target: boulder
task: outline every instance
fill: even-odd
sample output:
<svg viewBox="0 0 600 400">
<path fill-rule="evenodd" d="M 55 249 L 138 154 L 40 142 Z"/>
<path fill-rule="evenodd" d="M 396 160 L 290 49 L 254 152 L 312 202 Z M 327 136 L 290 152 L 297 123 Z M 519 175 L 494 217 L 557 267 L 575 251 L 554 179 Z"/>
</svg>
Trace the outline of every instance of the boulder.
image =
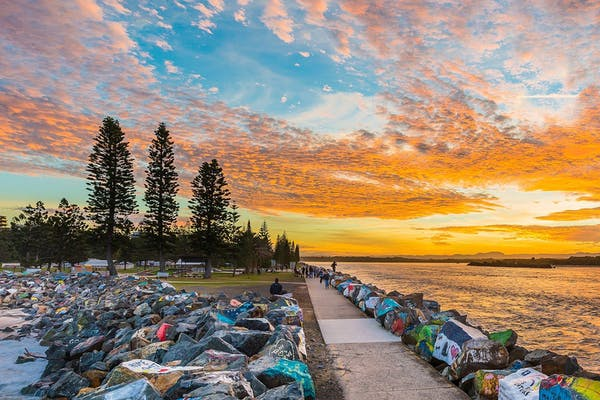
<svg viewBox="0 0 600 400">
<path fill-rule="evenodd" d="M 239 351 L 250 357 L 258 353 L 264 346 L 271 336 L 271 332 L 257 331 L 237 331 L 232 330 L 228 331 L 219 331 L 214 334 L 213 337 L 220 338 L 229 343 Z"/>
<path fill-rule="evenodd" d="M 250 330 L 261 331 L 273 331 L 274 329 L 273 325 L 269 321 L 268 319 L 264 318 L 242 318 L 235 321 L 235 326 L 242 327 L 246 328 Z"/>
<path fill-rule="evenodd" d="M 100 386 L 106 377 L 108 373 L 107 371 L 95 369 L 89 369 L 82 373 L 82 376 L 89 380 L 89 386 L 93 388 L 96 388 Z"/>
<path fill-rule="evenodd" d="M 533 365 L 539 365 L 543 360 L 552 358 L 553 357 L 558 355 L 558 354 L 551 351 L 546 350 L 542 349 L 537 349 L 530 352 L 524 357 L 524 361 L 526 361 L 532 364 Z"/>
<path fill-rule="evenodd" d="M 255 396 L 259 396 L 268 390 L 268 388 L 258 379 L 256 377 L 252 372 L 246 370 L 246 371 L 243 372 L 243 375 L 248 382 L 250 382 L 250 384 Z"/>
<path fill-rule="evenodd" d="M 70 357 L 73 358 L 79 356 L 84 353 L 89 351 L 98 350 L 102 348 L 102 343 L 106 340 L 106 336 L 100 335 L 98 336 L 94 336 L 87 339 L 79 343 L 71 349 L 70 353 Z"/>
<path fill-rule="evenodd" d="M 545 358 L 540 361 L 541 368 L 543 373 L 547 375 L 553 375 L 557 374 L 564 375 L 573 375 L 577 373 L 582 370 L 578 363 L 576 358 L 563 355 L 556 355 L 548 358 Z"/>
<path fill-rule="evenodd" d="M 508 329 L 508 330 L 490 333 L 488 336 L 489 339 L 497 342 L 503 345 L 510 351 L 516 344 L 518 337 L 517 333 L 513 329 Z"/>
<path fill-rule="evenodd" d="M 186 396 L 191 398 L 195 397 L 194 393 L 202 394 L 204 389 L 210 394 L 211 389 L 206 389 L 218 385 L 220 388 L 227 387 L 227 391 L 232 393 L 237 398 L 242 399 L 249 396 L 253 397 L 253 391 L 250 383 L 246 380 L 241 372 L 231 371 L 223 371 L 219 372 L 214 372 L 184 376 L 164 394 L 164 400 L 176 400 Z M 215 393 L 217 394 L 224 395 L 224 393 Z"/>
<path fill-rule="evenodd" d="M 410 331 L 410 336 L 414 337 L 415 345 L 415 352 L 422 358 L 427 361 L 431 361 L 435 343 L 438 333 L 441 327 L 439 325 L 431 324 L 428 325 L 420 324 Z"/>
<path fill-rule="evenodd" d="M 295 381 L 301 383 L 304 391 L 306 399 L 315 399 L 315 393 L 314 385 L 306 364 L 299 361 L 295 361 L 277 358 L 270 356 L 265 356 L 254 361 L 249 364 L 248 369 L 262 382 L 269 388 L 285 385 Z"/>
<path fill-rule="evenodd" d="M 294 382 L 284 386 L 280 386 L 269 390 L 262 394 L 263 395 L 258 396 L 257 400 L 303 400 L 305 398 L 302 385 L 298 382 Z"/>
<path fill-rule="evenodd" d="M 512 373 L 514 371 L 504 370 L 478 370 L 474 374 L 473 390 L 479 399 L 497 399 L 499 390 L 499 381 Z"/>
<path fill-rule="evenodd" d="M 247 356 L 241 353 L 233 354 L 216 350 L 209 349 L 200 354 L 200 355 L 186 364 L 188 366 L 201 366 L 203 371 L 213 371 L 236 370 L 241 370 L 247 367 Z"/>
<path fill-rule="evenodd" d="M 540 384 L 542 380 L 547 378 L 547 376 L 541 372 L 531 368 L 523 368 L 499 380 L 499 389 L 498 400 L 537 400 L 538 398 Z"/>
<path fill-rule="evenodd" d="M 175 354 L 170 354 L 168 351 L 163 358 L 163 363 L 171 361 L 171 357 L 178 357 L 183 356 L 180 364 L 185 365 L 205 351 L 210 349 L 212 350 L 216 350 L 233 354 L 240 354 L 240 351 L 220 337 L 210 336 L 210 337 L 203 339 L 195 345 L 188 347 L 186 353 L 185 351 L 182 355 L 180 350 Z"/>
<path fill-rule="evenodd" d="M 566 376 L 561 374 L 557 374 L 549 377 L 541 381 L 539 392 L 539 400 L 568 400 L 572 399 L 583 400 L 596 400 L 600 399 L 600 382 L 580 377 Z"/>
<path fill-rule="evenodd" d="M 153 386 L 145 379 L 140 379 L 135 381 L 129 382 L 114 386 L 102 388 L 94 392 L 77 397 L 73 400 L 134 400 L 162 400 L 161 396 Z"/>
<path fill-rule="evenodd" d="M 484 339 L 475 339 L 469 340 L 463 343 L 461 354 L 455 360 L 450 367 L 450 377 L 454 380 L 462 378 L 470 373 L 475 372 L 481 369 L 502 369 L 508 366 L 509 358 L 508 350 L 501 344 L 486 338 Z"/>
<path fill-rule="evenodd" d="M 441 328 L 437 336 L 432 356 L 437 359 L 451 365 L 460 354 L 462 350 L 462 345 L 469 340 L 474 339 L 487 339 L 487 336 L 477 329 L 464 324 L 461 322 L 454 319 L 449 319 Z"/>
<path fill-rule="evenodd" d="M 103 360 L 105 353 L 101 351 L 92 351 L 94 352 L 89 352 L 82 354 L 79 360 L 79 372 L 83 372 L 91 368 L 95 363 Z"/>
<path fill-rule="evenodd" d="M 65 397 L 70 398 L 74 397 L 78 393 L 80 389 L 89 386 L 90 383 L 89 380 L 79 375 L 71 370 L 64 372 L 61 376 L 50 388 L 47 393 L 47 396 L 52 398 L 61 397 Z"/>
<path fill-rule="evenodd" d="M 517 360 L 521 360 L 524 361 L 525 357 L 529 352 L 526 348 L 519 346 L 515 346 L 510 350 L 509 355 L 509 362 L 511 363 Z"/>
</svg>

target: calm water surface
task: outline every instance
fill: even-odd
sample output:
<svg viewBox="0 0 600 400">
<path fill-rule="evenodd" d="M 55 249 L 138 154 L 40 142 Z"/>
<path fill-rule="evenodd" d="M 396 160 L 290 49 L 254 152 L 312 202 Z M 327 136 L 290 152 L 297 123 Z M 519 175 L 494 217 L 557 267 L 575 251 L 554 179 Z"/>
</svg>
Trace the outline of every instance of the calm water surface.
<svg viewBox="0 0 600 400">
<path fill-rule="evenodd" d="M 471 321 L 491 331 L 512 328 L 519 334 L 518 344 L 530 349 L 541 348 L 577 357 L 580 364 L 587 370 L 600 373 L 600 267 L 559 267 L 551 269 L 476 267 L 463 264 L 425 263 L 339 263 L 338 270 L 357 276 L 362 282 L 375 284 L 386 291 L 397 290 L 402 293 L 423 292 L 426 299 L 439 301 L 442 309 L 454 309 L 467 314 Z M 328 268 L 329 264 L 315 263 Z"/>
</svg>

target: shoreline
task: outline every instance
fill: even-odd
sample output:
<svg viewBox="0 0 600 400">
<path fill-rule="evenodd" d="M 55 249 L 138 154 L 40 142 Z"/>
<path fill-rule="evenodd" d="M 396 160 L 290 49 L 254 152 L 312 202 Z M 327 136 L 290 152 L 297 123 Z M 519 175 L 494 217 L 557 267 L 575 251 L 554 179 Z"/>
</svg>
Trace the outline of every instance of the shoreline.
<svg viewBox="0 0 600 400">
<path fill-rule="evenodd" d="M 540 349 L 531 351 L 517 345 L 517 333 L 510 329 L 490 334 L 481 327 L 474 327 L 467 322 L 466 315 L 462 320 L 459 312 L 452 310 L 445 312 L 440 310 L 436 300 L 425 300 L 420 292 L 404 295 L 396 291 L 387 293 L 373 284 L 364 284 L 356 278 L 340 271 L 332 277 L 332 287 L 368 316 L 376 318 L 384 328 L 402 338 L 403 343 L 467 393 L 474 394 L 477 377 L 463 373 L 468 370 L 472 374 L 484 369 L 493 370 L 519 371 L 529 366 L 536 366 L 549 376 L 555 374 L 574 377 L 572 379 L 592 382 L 600 388 L 600 374 L 589 372 L 580 367 L 574 357 L 558 354 L 551 351 Z M 477 345 L 485 345 L 477 350 L 462 346 L 463 341 L 458 348 L 458 356 L 445 362 L 439 360 L 440 353 L 436 354 L 437 345 L 436 339 L 441 338 L 448 321 L 453 324 L 478 331 L 481 335 L 474 333 L 473 340 L 478 337 L 486 338 Z M 506 354 L 506 362 L 494 364 L 494 360 L 481 361 L 478 366 L 472 366 L 474 354 L 480 354 L 484 347 L 489 352 L 494 348 L 498 355 Z M 497 382 L 506 376 L 498 373 L 493 376 Z M 383 299 L 389 300 L 387 307 L 381 306 Z M 433 314 L 437 321 L 430 319 Z M 440 319 L 446 312 L 445 319 Z M 501 345 L 493 344 L 494 340 Z"/>
</svg>

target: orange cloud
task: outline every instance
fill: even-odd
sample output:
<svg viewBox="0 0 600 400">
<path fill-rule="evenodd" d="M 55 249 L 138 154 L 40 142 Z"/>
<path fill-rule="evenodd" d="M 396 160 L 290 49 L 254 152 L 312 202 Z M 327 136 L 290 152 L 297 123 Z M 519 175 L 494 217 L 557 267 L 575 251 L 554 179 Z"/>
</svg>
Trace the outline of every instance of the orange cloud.
<svg viewBox="0 0 600 400">
<path fill-rule="evenodd" d="M 595 208 L 590 208 L 574 210 L 568 210 L 557 212 L 544 216 L 536 217 L 541 220 L 560 221 L 573 221 L 600 218 L 600 207 Z"/>
</svg>

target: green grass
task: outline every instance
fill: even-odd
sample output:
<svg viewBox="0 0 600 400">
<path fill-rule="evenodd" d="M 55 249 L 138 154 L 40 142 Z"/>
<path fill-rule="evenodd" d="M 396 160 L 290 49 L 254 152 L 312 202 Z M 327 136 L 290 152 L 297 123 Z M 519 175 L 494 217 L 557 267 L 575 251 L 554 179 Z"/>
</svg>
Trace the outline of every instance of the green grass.
<svg viewBox="0 0 600 400">
<path fill-rule="evenodd" d="M 266 285 L 272 283 L 276 277 L 282 282 L 303 282 L 302 278 L 294 276 L 294 272 L 281 272 L 271 273 L 266 272 L 259 274 L 245 274 L 234 276 L 230 273 L 214 273 L 210 279 L 199 278 L 173 277 L 166 280 L 178 289 L 189 286 L 203 286 L 208 287 L 231 286 L 252 286 L 264 284 Z"/>
</svg>

